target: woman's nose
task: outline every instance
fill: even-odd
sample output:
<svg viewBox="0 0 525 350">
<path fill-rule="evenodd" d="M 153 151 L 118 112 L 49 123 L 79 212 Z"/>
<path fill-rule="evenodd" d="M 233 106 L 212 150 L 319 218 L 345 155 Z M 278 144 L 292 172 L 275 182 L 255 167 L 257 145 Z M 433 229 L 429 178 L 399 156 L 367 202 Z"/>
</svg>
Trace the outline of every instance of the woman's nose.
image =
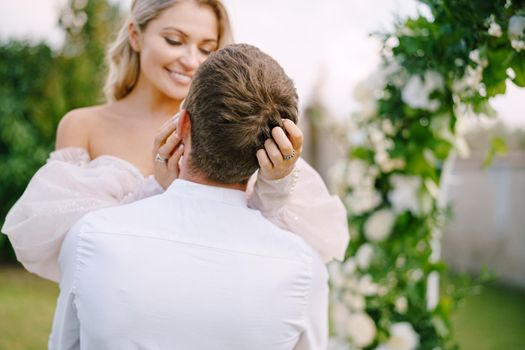
<svg viewBox="0 0 525 350">
<path fill-rule="evenodd" d="M 197 69 L 200 63 L 199 57 L 198 54 L 198 50 L 197 48 L 192 46 L 188 46 L 188 47 L 184 54 L 180 59 L 181 63 L 185 66 L 185 68 L 189 70 L 193 70 Z"/>
</svg>

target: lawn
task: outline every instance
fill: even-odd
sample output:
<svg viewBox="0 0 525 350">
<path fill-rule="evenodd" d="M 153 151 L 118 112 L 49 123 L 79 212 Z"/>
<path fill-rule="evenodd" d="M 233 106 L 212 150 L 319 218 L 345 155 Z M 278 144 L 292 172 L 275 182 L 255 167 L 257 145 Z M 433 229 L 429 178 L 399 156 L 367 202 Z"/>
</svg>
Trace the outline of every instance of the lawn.
<svg viewBox="0 0 525 350">
<path fill-rule="evenodd" d="M 50 332 L 52 319 L 58 293 L 58 285 L 47 281 L 29 273 L 20 268 L 0 266 L 0 350 L 39 350 L 46 349 L 48 336 Z"/>
<path fill-rule="evenodd" d="M 47 348 L 47 342 L 58 291 L 58 286 L 30 274 L 19 268 L 11 267 L 0 267 L 0 350 L 39 350 Z M 456 314 L 454 320 L 456 327 L 456 336 L 463 350 L 516 350 L 525 348 L 525 291 L 521 291 L 496 285 L 490 285 L 483 289 L 482 293 L 467 299 Z"/>
</svg>

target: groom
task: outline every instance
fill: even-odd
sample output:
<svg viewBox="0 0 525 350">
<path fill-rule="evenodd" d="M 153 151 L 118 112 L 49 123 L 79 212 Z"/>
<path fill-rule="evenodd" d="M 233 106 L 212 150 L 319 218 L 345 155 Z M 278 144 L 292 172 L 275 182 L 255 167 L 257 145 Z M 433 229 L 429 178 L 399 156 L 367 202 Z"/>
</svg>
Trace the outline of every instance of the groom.
<svg viewBox="0 0 525 350">
<path fill-rule="evenodd" d="M 211 55 L 197 71 L 179 118 L 178 132 L 185 146 L 180 175 L 163 194 L 125 206 L 101 210 L 85 216 L 70 231 L 62 247 L 60 259 L 62 274 L 59 298 L 49 345 L 49 349 L 127 349 L 230 350 L 325 349 L 327 345 L 327 272 L 319 255 L 298 236 L 274 226 L 257 211 L 247 207 L 244 190 L 248 179 L 258 167 L 255 154 L 270 134 L 272 128 L 282 123 L 282 119 L 297 120 L 297 96 L 293 84 L 276 61 L 253 46 L 231 45 Z"/>
</svg>

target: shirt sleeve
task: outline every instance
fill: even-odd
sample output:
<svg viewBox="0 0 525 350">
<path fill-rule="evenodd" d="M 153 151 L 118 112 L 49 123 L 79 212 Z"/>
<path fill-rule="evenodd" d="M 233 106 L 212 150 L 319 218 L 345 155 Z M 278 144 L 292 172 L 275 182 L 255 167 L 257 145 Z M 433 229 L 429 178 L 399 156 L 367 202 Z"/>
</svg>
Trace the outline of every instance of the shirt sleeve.
<svg viewBox="0 0 525 350">
<path fill-rule="evenodd" d="M 349 240 L 349 235 L 346 210 L 338 197 L 330 194 L 319 174 L 302 159 L 299 159 L 293 172 L 285 178 L 272 181 L 265 180 L 257 173 L 255 181 L 251 180 L 247 191 L 248 197 L 248 205 L 252 208 L 260 210 L 265 217 L 281 228 L 299 235 L 315 249 L 326 263 L 334 259 L 343 260 Z"/>
<path fill-rule="evenodd" d="M 62 274 L 60 281 L 60 292 L 54 317 L 53 324 L 48 346 L 49 350 L 69 350 L 80 349 L 80 325 L 75 300 L 75 282 L 77 267 L 77 248 L 83 222 L 79 222 L 69 231 L 63 243 L 59 258 L 59 263 Z"/>
<path fill-rule="evenodd" d="M 329 296 L 328 275 L 326 268 L 322 260 L 318 257 L 314 257 L 312 265 L 312 283 L 306 306 L 305 319 L 305 329 L 301 334 L 298 343 L 295 345 L 294 350 L 322 350 L 327 349 L 328 341 L 328 300 Z"/>
</svg>

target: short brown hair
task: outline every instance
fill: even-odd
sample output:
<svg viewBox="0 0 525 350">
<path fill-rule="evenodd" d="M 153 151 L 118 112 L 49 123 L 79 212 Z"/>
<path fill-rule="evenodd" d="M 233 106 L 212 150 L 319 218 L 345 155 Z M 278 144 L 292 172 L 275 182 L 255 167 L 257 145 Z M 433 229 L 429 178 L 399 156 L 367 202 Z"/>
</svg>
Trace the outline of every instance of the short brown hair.
<svg viewBox="0 0 525 350">
<path fill-rule="evenodd" d="M 253 174 L 258 167 L 256 151 L 263 147 L 265 140 L 271 137 L 271 131 L 273 127 L 282 125 L 282 119 L 289 119 L 296 123 L 298 112 L 298 97 L 294 84 L 275 60 L 254 46 L 243 44 L 234 44 L 226 47 L 210 55 L 197 71 L 184 104 L 189 113 L 192 125 L 191 132 L 192 151 L 190 156 L 192 169 L 204 175 L 210 180 L 222 183 L 243 183 Z"/>
</svg>

